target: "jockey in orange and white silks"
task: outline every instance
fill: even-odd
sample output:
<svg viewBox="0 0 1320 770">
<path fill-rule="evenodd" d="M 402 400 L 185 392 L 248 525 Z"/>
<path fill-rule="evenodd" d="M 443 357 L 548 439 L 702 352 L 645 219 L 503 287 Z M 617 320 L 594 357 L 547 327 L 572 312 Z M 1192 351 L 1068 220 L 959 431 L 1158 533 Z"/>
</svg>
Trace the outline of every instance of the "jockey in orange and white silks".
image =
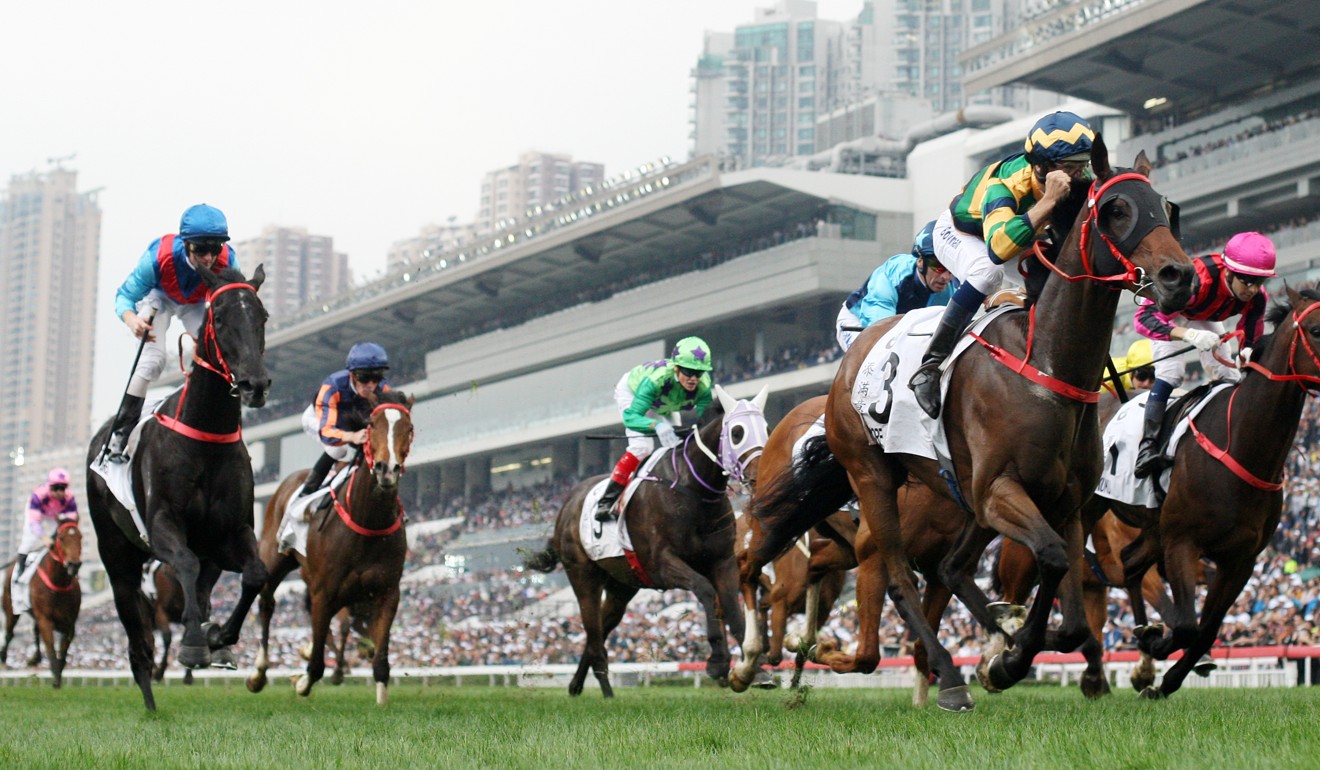
<svg viewBox="0 0 1320 770">
<path fill-rule="evenodd" d="M 73 491 L 69 487 L 70 481 L 68 472 L 61 468 L 55 468 L 48 473 L 47 482 L 34 489 L 27 506 L 22 537 L 19 547 L 16 572 L 21 574 L 25 566 L 27 556 L 43 548 L 52 548 L 54 535 L 60 523 L 66 520 L 77 521 L 80 516 Z"/>
<path fill-rule="evenodd" d="M 654 450 L 653 434 L 663 446 L 672 448 L 681 443 L 668 416 L 681 411 L 694 411 L 697 417 L 701 416 L 712 401 L 712 386 L 711 382 L 712 358 L 710 348 L 700 337 L 686 337 L 677 342 L 669 358 L 640 364 L 623 375 L 616 385 L 614 396 L 622 416 L 629 447 L 616 464 L 596 512 L 596 520 L 605 521 L 614 517 L 613 507 L 637 468 Z"/>
<path fill-rule="evenodd" d="M 345 368 L 325 377 L 312 403 L 304 412 L 302 424 L 305 433 L 315 438 L 323 452 L 313 467 L 303 487 L 303 494 L 310 494 L 319 488 L 335 462 L 353 459 L 358 447 L 367 441 L 366 427 L 349 424 L 354 417 L 361 419 L 369 410 L 369 396 L 389 391 L 390 387 L 385 377 L 389 367 L 388 355 L 382 346 L 373 342 L 359 342 L 351 348 L 346 358 Z"/>
<path fill-rule="evenodd" d="M 1240 377 L 1239 370 L 1223 361 L 1231 361 L 1235 355 L 1233 340 L 1223 341 L 1225 333 L 1224 321 L 1234 316 L 1240 316 L 1237 328 L 1244 351 L 1262 337 L 1268 300 L 1263 284 L 1275 275 L 1276 255 L 1274 246 L 1268 237 L 1256 232 L 1242 232 L 1229 239 L 1222 254 L 1212 254 L 1194 259 L 1193 296 L 1182 311 L 1171 315 L 1161 314 L 1149 300 L 1144 300 L 1134 316 L 1134 326 L 1139 333 L 1151 340 L 1156 380 L 1147 399 L 1141 446 L 1136 463 L 1135 475 L 1140 478 L 1154 473 L 1162 462 L 1156 444 L 1169 395 L 1183 380 L 1183 363 L 1176 353 L 1189 343 L 1199 349 L 1204 370 L 1214 379 L 1237 381 Z"/>
<path fill-rule="evenodd" d="M 237 258 L 230 246 L 227 220 L 220 210 L 205 204 L 198 204 L 187 209 L 182 216 L 178 234 L 164 235 L 152 242 L 116 292 L 115 313 L 137 338 L 146 339 L 112 429 L 109 458 L 120 463 L 124 460 L 123 450 L 129 433 L 139 419 L 147 388 L 162 374 L 166 358 L 166 335 L 172 318 L 179 317 L 189 335 L 197 336 L 205 319 L 206 289 L 198 270 L 238 269 Z"/>
</svg>

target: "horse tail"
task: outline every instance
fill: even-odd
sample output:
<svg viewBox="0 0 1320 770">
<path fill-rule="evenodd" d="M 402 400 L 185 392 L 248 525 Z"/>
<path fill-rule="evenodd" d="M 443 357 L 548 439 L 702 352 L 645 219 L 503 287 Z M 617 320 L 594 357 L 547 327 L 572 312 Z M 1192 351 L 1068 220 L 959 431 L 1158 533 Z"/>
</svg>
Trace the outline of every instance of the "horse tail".
<svg viewBox="0 0 1320 770">
<path fill-rule="evenodd" d="M 524 559 L 522 564 L 525 568 L 544 573 L 551 573 L 560 562 L 560 555 L 554 546 L 553 537 L 542 550 L 532 552 L 520 549 Z"/>
<path fill-rule="evenodd" d="M 782 474 L 769 485 L 763 494 L 758 494 L 751 505 L 751 513 L 760 520 L 764 537 L 754 555 L 767 563 L 775 558 L 795 539 L 845 505 L 853 496 L 846 470 L 829 449 L 826 437 L 822 435 L 809 438 L 804 444 L 800 457 L 793 465 L 791 473 Z"/>
</svg>

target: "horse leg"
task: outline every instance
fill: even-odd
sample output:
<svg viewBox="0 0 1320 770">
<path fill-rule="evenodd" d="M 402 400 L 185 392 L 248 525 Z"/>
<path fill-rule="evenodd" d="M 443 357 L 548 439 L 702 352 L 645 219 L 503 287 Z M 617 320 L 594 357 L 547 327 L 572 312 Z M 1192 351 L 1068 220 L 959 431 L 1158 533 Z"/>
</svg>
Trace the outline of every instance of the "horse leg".
<svg viewBox="0 0 1320 770">
<path fill-rule="evenodd" d="M 269 665 L 269 639 L 270 625 L 275 607 L 274 591 L 282 581 L 297 565 L 296 558 L 277 555 L 278 560 L 274 566 L 269 569 L 269 579 L 259 593 L 258 613 L 260 628 L 260 641 L 257 652 L 255 671 L 246 678 L 246 686 L 249 691 L 255 693 L 260 692 L 267 683 L 267 672 Z"/>
<path fill-rule="evenodd" d="M 1157 639 L 1154 634 L 1143 635 L 1139 640 L 1140 646 L 1155 658 L 1161 660 L 1167 659 L 1174 651 L 1186 649 L 1197 636 L 1196 607 L 1198 570 L 1201 551 L 1191 540 L 1182 539 L 1168 545 L 1165 560 L 1165 573 L 1173 593 L 1173 604 L 1165 621 L 1171 632 Z"/>
<path fill-rule="evenodd" d="M 212 649 L 230 646 L 238 642 L 242 626 L 250 608 L 260 592 L 270 579 L 270 572 L 260 557 L 255 536 L 250 528 L 244 528 L 237 543 L 231 545 L 230 552 L 227 556 L 231 563 L 242 565 L 240 597 L 233 611 L 223 626 L 217 630 L 213 626 L 208 643 Z"/>
<path fill-rule="evenodd" d="M 1248 555 L 1223 564 L 1219 564 L 1204 601 L 1196 637 L 1184 649 L 1182 657 L 1166 672 L 1158 690 L 1149 687 L 1141 692 L 1143 697 L 1156 699 L 1167 697 L 1177 691 L 1188 674 L 1193 671 L 1214 644 L 1224 617 L 1244 588 L 1252 573 L 1254 559 Z"/>
<path fill-rule="evenodd" d="M 352 623 L 351 615 L 346 611 L 337 616 L 338 624 L 338 634 L 335 641 L 336 661 L 336 666 L 331 678 L 331 685 L 341 685 L 349 671 L 349 667 L 346 656 L 346 649 Z"/>
<path fill-rule="evenodd" d="M 621 621 L 631 600 L 637 592 L 637 588 L 611 580 L 605 586 L 603 603 L 601 609 L 601 623 L 602 639 L 606 639 Z M 613 691 L 608 678 L 607 658 L 603 655 L 599 659 L 599 665 L 595 666 L 594 674 L 601 688 L 604 697 L 609 698 L 613 697 Z"/>
<path fill-rule="evenodd" d="M 48 616 L 36 617 L 40 614 L 34 611 L 34 616 L 39 650 L 44 645 L 47 659 L 51 662 L 52 672 L 52 683 L 55 688 L 59 688 L 61 683 L 60 679 L 56 671 L 58 656 L 54 639 L 54 625 L 52 619 Z"/>
<path fill-rule="evenodd" d="M 776 580 L 771 592 L 769 611 L 769 638 L 766 650 L 766 662 L 773 666 L 777 666 L 782 662 L 785 643 L 787 620 L 790 613 L 789 589 L 783 577 L 777 573 Z"/>
<path fill-rule="evenodd" d="M 160 660 L 153 672 L 153 679 L 157 682 L 162 681 L 167 669 L 169 652 L 172 641 L 172 633 L 168 617 L 162 608 L 156 607 L 154 614 L 155 627 L 160 633 L 162 648 L 162 652 Z"/>
<path fill-rule="evenodd" d="M 67 662 L 67 651 L 74 636 L 74 623 L 71 621 L 55 626 L 55 655 L 52 659 L 52 670 L 55 688 L 59 688 L 62 683 L 62 674 Z"/>
<path fill-rule="evenodd" d="M 689 565 L 671 556 L 666 556 L 657 571 L 657 584 L 687 589 L 695 594 L 706 615 L 706 631 L 711 653 L 707 661 L 707 675 L 726 686 L 729 672 L 730 656 L 721 615 L 720 601 L 715 587 L 709 579 L 698 573 Z M 736 593 L 730 584 L 730 602 L 736 602 Z M 736 634 L 741 639 L 743 629 L 739 628 Z M 738 626 L 743 624 L 738 617 Z"/>
<path fill-rule="evenodd" d="M 969 521 L 959 535 L 953 547 L 940 562 L 936 571 L 939 581 L 961 600 L 987 635 L 982 657 L 975 670 L 978 680 L 987 692 L 995 694 L 1003 691 L 990 681 L 988 664 L 1007 648 L 1010 634 L 1020 628 L 1025 611 L 1005 588 L 1005 601 L 993 605 L 975 581 L 975 575 L 982 553 L 998 534 L 993 530 L 980 527 Z M 1024 588 L 1023 595 L 1029 594 L 1029 588 Z"/>
<path fill-rule="evenodd" d="M 133 677 L 143 696 L 145 708 L 152 711 L 156 710 L 152 685 L 152 675 L 154 656 L 152 631 L 147 618 L 143 614 L 139 597 L 141 581 L 141 560 L 135 566 L 129 558 L 126 565 L 116 564 L 117 559 L 111 558 L 105 565 L 109 576 L 116 609 L 127 636 L 130 667 Z M 113 550 L 106 543 L 106 535 L 98 528 L 98 535 L 101 539 L 103 558 Z M 132 545 L 125 543 L 124 547 L 132 549 Z"/>
<path fill-rule="evenodd" d="M 315 592 L 310 585 L 307 590 L 312 594 L 311 607 L 312 644 L 306 672 L 298 677 L 295 683 L 296 694 L 304 697 L 310 695 L 313 685 L 323 677 L 325 666 L 324 654 L 331 620 L 338 608 L 330 608 L 328 598 Z"/>
<path fill-rule="evenodd" d="M 182 665 L 190 669 L 208 667 L 211 661 L 210 651 L 202 624 L 210 609 L 202 607 L 197 594 L 197 588 L 201 567 L 199 559 L 186 545 L 186 539 L 175 528 L 172 523 L 165 521 L 168 517 L 162 513 L 159 518 L 161 522 L 153 536 L 153 549 L 162 561 L 172 566 L 182 588 L 184 603 L 182 622 L 184 629 L 177 660 Z"/>
<path fill-rule="evenodd" d="M 796 651 L 794 663 L 794 670 L 790 685 L 790 689 L 797 689 L 800 685 L 806 662 L 817 646 L 820 617 L 820 611 L 822 587 L 819 579 L 811 580 L 809 575 L 804 600 L 805 610 L 804 633 L 794 646 Z"/>
<path fill-rule="evenodd" d="M 926 620 L 933 628 L 937 628 L 952 597 L 952 591 L 933 575 L 927 581 L 925 591 L 922 598 L 922 611 Z M 926 650 L 924 643 L 919 639 L 914 646 L 914 665 L 916 669 L 913 698 L 913 705 L 918 708 L 925 707 L 928 703 L 928 692 L 932 677 Z"/>
<path fill-rule="evenodd" d="M 1108 616 L 1107 591 L 1102 584 L 1088 582 L 1083 587 L 1083 600 L 1091 636 L 1081 647 L 1087 666 L 1080 679 L 1080 688 L 1084 696 L 1090 699 L 1098 698 L 1110 693 L 1110 688 L 1103 664 L 1103 629 Z"/>
<path fill-rule="evenodd" d="M 854 656 L 833 650 L 833 646 L 821 645 L 822 652 L 818 656 L 819 661 L 839 673 L 871 673 L 878 665 L 880 657 L 879 642 L 879 628 L 888 582 L 888 576 L 880 550 L 872 534 L 873 530 L 868 529 L 859 532 L 855 545 L 858 567 L 856 586 L 856 598 L 858 614 L 858 645 Z"/>
<path fill-rule="evenodd" d="M 761 671 L 761 656 L 766 652 L 766 614 L 760 603 L 760 580 L 762 564 L 752 569 L 751 562 L 757 561 L 750 547 L 738 553 L 739 583 L 745 621 L 745 632 L 740 644 L 742 655 L 740 662 L 731 669 L 729 684 L 734 692 L 744 692 Z"/>
<path fill-rule="evenodd" d="M 608 578 L 604 571 L 589 562 L 571 567 L 564 565 L 579 604 L 581 619 L 585 634 L 584 649 L 577 669 L 569 685 L 569 696 L 581 695 L 588 670 L 596 670 L 598 679 L 600 670 L 608 671 L 608 664 L 604 648 L 604 638 L 601 610 L 603 587 Z M 598 668 L 595 662 L 599 659 L 601 663 Z"/>
<path fill-rule="evenodd" d="M 388 688 L 391 668 L 389 658 L 390 631 L 399 606 L 400 592 L 397 584 L 377 599 L 371 612 L 370 635 L 375 645 L 372 663 L 373 678 L 376 685 L 376 705 L 385 706 L 388 701 Z M 343 656 L 343 649 L 352 620 L 350 616 L 344 618 L 342 625 L 341 660 Z"/>
</svg>

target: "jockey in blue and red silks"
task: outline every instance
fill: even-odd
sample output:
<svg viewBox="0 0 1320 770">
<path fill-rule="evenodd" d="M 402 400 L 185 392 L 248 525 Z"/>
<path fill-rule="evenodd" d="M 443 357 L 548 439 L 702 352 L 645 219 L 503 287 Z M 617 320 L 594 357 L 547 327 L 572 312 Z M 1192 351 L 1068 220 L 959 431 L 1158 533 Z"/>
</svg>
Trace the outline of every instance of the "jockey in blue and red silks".
<svg viewBox="0 0 1320 770">
<path fill-rule="evenodd" d="M 312 404 L 305 410 L 302 423 L 305 432 L 316 439 L 323 452 L 309 473 L 302 490 L 303 495 L 311 494 L 319 489 L 335 462 L 352 459 L 356 447 L 366 443 L 367 429 L 348 424 L 353 417 L 360 419 L 369 411 L 369 396 L 389 391 L 390 387 L 385 378 L 389 365 L 388 355 L 383 347 L 373 342 L 359 342 L 349 350 L 344 369 L 334 372 L 323 381 Z"/>
<path fill-rule="evenodd" d="M 47 482 L 34 489 L 27 507 L 22 537 L 18 551 L 15 574 L 20 576 L 26 565 L 27 556 L 43 547 L 48 549 L 52 547 L 54 535 L 60 523 L 67 520 L 78 521 L 79 515 L 74 493 L 69 489 L 69 473 L 62 468 L 55 468 L 48 473 Z"/>
<path fill-rule="evenodd" d="M 1134 474 L 1140 478 L 1154 473 L 1162 462 L 1156 444 L 1168 397 L 1183 380 L 1183 363 L 1176 354 L 1182 347 L 1177 341 L 1193 345 L 1200 351 L 1203 369 L 1215 379 L 1237 381 L 1241 375 L 1237 369 L 1222 362 L 1234 359 L 1233 338 L 1224 341 L 1225 328 L 1222 322 L 1233 316 L 1241 316 L 1236 330 L 1241 336 L 1243 353 L 1262 336 L 1268 296 L 1263 287 L 1264 281 L 1275 276 L 1276 252 L 1269 238 L 1257 232 L 1245 232 L 1232 236 L 1221 254 L 1212 254 L 1194 259 L 1193 296 L 1185 308 L 1174 315 L 1161 314 L 1151 301 L 1142 299 L 1134 318 L 1134 326 L 1139 333 L 1151 340 L 1156 379 L 1146 402 L 1143 434 Z"/>
<path fill-rule="evenodd" d="M 120 406 L 112 431 L 109 448 L 111 461 L 124 462 L 127 437 L 140 417 L 147 389 L 162 373 L 166 359 L 165 342 L 170 321 L 177 316 L 188 333 L 197 336 L 205 319 L 205 302 L 207 291 L 198 270 L 239 269 L 236 256 L 227 242 L 229 238 L 227 220 L 220 210 L 204 203 L 187 208 L 182 217 L 178 234 L 167 234 L 152 242 L 116 293 L 114 311 L 136 337 L 147 339 Z"/>
</svg>

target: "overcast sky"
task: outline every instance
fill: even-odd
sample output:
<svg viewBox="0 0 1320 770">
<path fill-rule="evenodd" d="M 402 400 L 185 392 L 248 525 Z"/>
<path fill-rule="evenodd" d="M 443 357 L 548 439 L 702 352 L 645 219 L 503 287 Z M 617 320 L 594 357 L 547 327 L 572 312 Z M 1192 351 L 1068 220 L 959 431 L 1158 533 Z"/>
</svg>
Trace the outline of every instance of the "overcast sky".
<svg viewBox="0 0 1320 770">
<path fill-rule="evenodd" d="M 709 0 L 534 2 L 530 0 L 299 2 L 61 1 L 6 3 L 0 23 L 0 178 L 50 167 L 46 159 L 77 153 L 65 166 L 78 170 L 80 189 L 103 188 L 95 414 L 98 421 L 115 409 L 135 347 L 112 313 L 112 293 L 153 238 L 176 229 L 183 209 L 202 201 L 223 209 L 235 239 L 251 237 L 267 224 L 302 227 L 334 238 L 337 250 L 347 252 L 355 275 L 370 275 L 383 268 L 387 247 L 429 223 L 474 218 L 483 173 L 515 163 L 520 152 L 531 149 L 570 153 L 575 159 L 603 162 L 609 175 L 668 155 L 680 161 L 688 156 L 689 72 L 701 50 L 704 30 L 729 31 L 772 2 Z M 841 21 L 857 16 L 863 0 L 822 0 L 818 16 Z"/>
</svg>

